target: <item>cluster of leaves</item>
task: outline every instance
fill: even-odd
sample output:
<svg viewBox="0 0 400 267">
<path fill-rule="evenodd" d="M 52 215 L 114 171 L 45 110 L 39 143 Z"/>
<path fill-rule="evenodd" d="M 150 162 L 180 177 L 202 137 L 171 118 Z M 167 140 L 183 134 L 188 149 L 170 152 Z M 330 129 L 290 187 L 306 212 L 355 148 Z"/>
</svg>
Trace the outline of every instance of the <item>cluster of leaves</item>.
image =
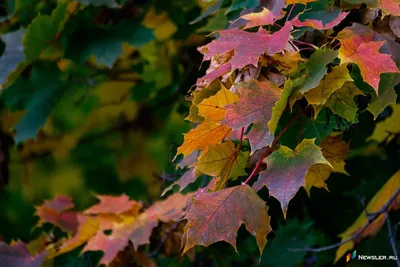
<svg viewBox="0 0 400 267">
<path fill-rule="evenodd" d="M 37 203 L 45 198 L 53 198 L 36 207 L 36 238 L 27 245 L 21 242 L 0 243 L 0 261 L 9 266 L 60 266 L 63 256 L 72 257 L 76 252 L 109 266 L 126 266 L 134 262 L 141 266 L 193 264 L 198 261 L 224 262 L 229 266 L 235 263 L 275 266 L 342 264 L 346 253 L 357 247 L 366 254 L 397 255 L 396 234 L 390 221 L 399 217 L 395 210 L 400 208 L 400 107 L 398 93 L 400 78 L 400 3 L 396 0 L 369 1 L 365 4 L 355 0 L 332 1 L 293 0 L 277 1 L 171 1 L 74 1 L 9 2 L 0 28 L 4 45 L 3 54 L 0 58 L 2 91 L 1 98 L 2 164 L 14 163 L 9 174 L 5 168 L 0 181 L 5 184 L 12 177 L 1 205 Z M 208 65 L 203 76 L 195 80 L 197 63 L 190 48 L 197 47 Z M 188 124 L 183 122 L 184 103 L 177 99 L 192 83 L 196 84 L 186 97 L 190 102 Z M 8 222 L 19 232 L 21 216 L 6 207 L 3 212 Z M 219 240 L 231 244 L 235 251 L 244 251 L 240 258 L 218 246 Z M 380 253 L 367 242 L 378 238 L 384 236 Z M 216 38 L 203 46 L 203 33 L 212 33 Z M 88 190 L 94 190 L 100 202 L 94 205 Z M 83 212 L 75 211 L 72 199 L 76 201 Z M 160 195 L 169 195 L 165 200 L 154 201 Z M 386 234 L 382 226 L 386 221 L 388 225 Z M 9 149 L 13 141 L 18 148 Z M 27 13 L 29 6 L 37 11 Z M 176 148 L 167 143 L 182 144 Z M 99 257 L 92 251 L 102 251 Z M 243 223 L 247 231 L 240 230 Z"/>
</svg>

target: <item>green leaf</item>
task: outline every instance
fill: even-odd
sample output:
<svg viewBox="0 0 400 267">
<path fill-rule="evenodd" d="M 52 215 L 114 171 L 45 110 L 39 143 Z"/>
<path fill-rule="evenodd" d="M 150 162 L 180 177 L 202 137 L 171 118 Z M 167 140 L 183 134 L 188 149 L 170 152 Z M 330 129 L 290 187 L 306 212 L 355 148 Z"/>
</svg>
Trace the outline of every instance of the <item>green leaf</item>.
<svg viewBox="0 0 400 267">
<path fill-rule="evenodd" d="M 380 113 L 382 113 L 387 106 L 396 104 L 397 95 L 394 88 L 400 81 L 400 74 L 390 74 L 386 73 L 381 75 L 381 78 L 379 86 L 379 96 L 377 97 L 375 93 L 372 93 L 372 98 L 367 108 L 374 116 L 375 121 Z"/>
<path fill-rule="evenodd" d="M 225 14 L 231 13 L 231 12 L 239 10 L 247 9 L 258 6 L 259 4 L 259 0 L 250 0 L 246 1 L 240 0 L 233 0 L 231 5 L 228 10 L 227 10 Z"/>
<path fill-rule="evenodd" d="M 61 73 L 59 72 L 57 67 L 52 64 L 37 64 L 34 67 L 30 76 L 27 80 L 21 77 L 13 84 L 9 87 L 5 89 L 2 96 L 10 110 L 20 110 L 24 109 L 28 111 L 21 119 L 15 127 L 16 131 L 15 141 L 18 143 L 30 138 L 35 138 L 38 131 L 46 121 L 48 116 L 56 101 L 61 91 L 63 83 L 61 79 Z"/>
<path fill-rule="evenodd" d="M 313 247 L 319 238 L 320 234 L 313 229 L 311 221 L 305 222 L 300 222 L 296 220 L 290 220 L 284 225 L 280 225 L 277 230 L 275 238 L 268 242 L 261 260 L 260 266 L 264 267 L 289 267 L 296 266 L 297 263 L 301 262 L 306 254 L 306 251 L 292 252 L 287 250 L 290 248 L 294 249 L 299 248 Z"/>
<path fill-rule="evenodd" d="M 326 65 L 333 61 L 338 55 L 337 51 L 329 49 L 317 49 L 312 55 L 308 61 L 304 63 L 303 67 L 303 71 L 300 77 L 294 80 L 293 85 L 295 92 L 299 92 L 304 93 L 313 88 L 317 87 L 326 73 L 327 73 Z"/>
<path fill-rule="evenodd" d="M 215 15 L 209 19 L 206 25 L 197 30 L 197 32 L 213 32 L 218 30 L 225 29 L 228 22 L 227 16 L 225 14 L 226 8 L 225 8 L 217 11 Z"/>
<path fill-rule="evenodd" d="M 27 61 L 32 61 L 38 58 L 41 53 L 45 50 L 50 43 L 55 37 L 57 33 L 59 33 L 63 30 L 68 16 L 67 11 L 67 4 L 59 4 L 56 9 L 52 12 L 51 16 L 45 15 L 40 15 L 33 20 L 31 25 L 28 28 L 25 37 L 23 41 L 24 48 L 24 52 Z"/>
<path fill-rule="evenodd" d="M 280 139 L 281 144 L 289 147 L 293 149 L 297 146 L 299 135 L 300 137 L 300 142 L 304 138 L 311 139 L 316 137 L 315 144 L 319 145 L 325 137 L 329 135 L 337 125 L 337 124 L 333 116 L 328 116 L 328 111 L 325 107 L 318 115 L 316 119 L 314 120 L 308 117 L 300 116 L 290 127 L 282 136 Z M 283 115 L 280 121 L 276 132 L 279 133 L 295 115 L 295 111 L 292 114 L 286 113 Z"/>
<path fill-rule="evenodd" d="M 138 47 L 151 41 L 154 39 L 153 31 L 140 25 L 140 23 L 136 21 L 128 21 L 128 20 L 107 28 L 80 28 L 75 32 L 68 45 L 67 56 L 75 58 L 84 63 L 90 55 L 94 55 L 98 63 L 103 64 L 109 67 L 111 67 L 122 52 L 122 46 L 123 42 L 126 42 L 133 46 Z"/>
<path fill-rule="evenodd" d="M 105 6 L 111 8 L 115 8 L 120 7 L 120 6 L 116 0 L 76 0 L 80 3 L 84 5 L 92 5 L 97 7 L 100 6 Z"/>
<path fill-rule="evenodd" d="M 213 5 L 211 6 L 207 9 L 194 20 L 189 23 L 190 24 L 194 24 L 213 14 L 217 12 L 221 7 L 223 3 L 223 0 L 217 0 L 217 2 Z"/>
</svg>

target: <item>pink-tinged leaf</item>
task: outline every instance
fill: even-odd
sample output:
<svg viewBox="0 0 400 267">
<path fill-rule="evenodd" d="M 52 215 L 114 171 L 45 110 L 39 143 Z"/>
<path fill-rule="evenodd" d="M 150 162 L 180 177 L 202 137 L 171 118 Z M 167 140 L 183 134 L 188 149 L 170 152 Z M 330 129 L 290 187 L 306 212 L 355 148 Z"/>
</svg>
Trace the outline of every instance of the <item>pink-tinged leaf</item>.
<svg viewBox="0 0 400 267">
<path fill-rule="evenodd" d="M 307 19 L 303 21 L 297 20 L 293 21 L 293 25 L 299 27 L 311 27 L 315 29 L 321 30 L 325 30 L 330 29 L 338 25 L 349 13 L 350 12 L 341 12 L 337 18 L 330 22 L 323 25 L 322 21 L 313 19 Z"/>
<path fill-rule="evenodd" d="M 274 135 L 270 133 L 267 122 L 260 122 L 262 123 L 254 124 L 253 126 L 249 133 L 248 132 L 247 137 L 249 140 L 251 148 L 251 154 L 252 154 L 257 150 L 258 150 L 268 145 L 271 145 L 274 139 Z"/>
<path fill-rule="evenodd" d="M 42 264 L 46 256 L 47 252 L 45 251 L 37 255 L 33 256 L 29 253 L 27 246 L 25 243 L 20 242 L 12 246 L 0 241 L 0 266 L 5 267 L 38 267 L 42 266 Z"/>
<path fill-rule="evenodd" d="M 382 11 L 385 15 L 389 15 L 390 14 L 396 16 L 400 16 L 400 1 L 398 0 L 378 0 L 378 4 L 379 2 L 382 10 Z"/>
<path fill-rule="evenodd" d="M 166 199 L 155 203 L 138 217 L 130 228 L 130 233 L 129 237 L 136 251 L 138 246 L 150 243 L 150 237 L 153 229 L 157 226 L 159 221 L 167 222 L 174 221 L 180 221 L 183 215 L 183 211 L 187 203 L 187 199 L 191 197 L 192 193 L 184 195 L 177 193 L 172 195 Z"/>
<path fill-rule="evenodd" d="M 137 206 L 137 202 L 129 200 L 128 196 L 124 194 L 121 194 L 123 195 L 117 197 L 113 196 L 98 195 L 96 196 L 100 201 L 101 202 L 91 207 L 85 211 L 85 214 L 90 214 L 109 213 L 120 214 L 126 211 L 131 210 L 136 204 Z"/>
<path fill-rule="evenodd" d="M 260 28 L 258 32 L 253 33 L 235 29 L 224 30 L 219 32 L 220 34 L 219 38 L 207 45 L 203 46 L 198 49 L 204 56 L 204 60 L 211 60 L 212 56 L 217 56 L 233 50 L 234 54 L 228 62 L 231 64 L 231 71 L 242 68 L 247 65 L 252 65 L 257 66 L 258 58 L 265 53 L 272 55 L 276 53 L 281 52 L 287 48 L 290 36 L 290 32 L 292 28 L 292 24 L 289 22 L 278 31 L 272 34 L 268 34 L 264 29 Z"/>
<path fill-rule="evenodd" d="M 231 65 L 230 63 L 226 63 L 213 70 L 197 80 L 196 85 L 199 86 L 208 86 L 211 82 L 227 73 L 231 70 Z"/>
<path fill-rule="evenodd" d="M 52 200 L 46 200 L 42 206 L 36 207 L 36 215 L 41 218 L 37 224 L 37 228 L 43 225 L 43 223 L 51 223 L 57 226 L 66 231 L 75 232 L 77 228 L 78 224 L 77 217 L 77 212 L 71 211 L 66 211 L 74 207 L 74 205 L 70 197 L 58 195 Z"/>
<path fill-rule="evenodd" d="M 169 191 L 176 185 L 180 186 L 179 187 L 179 192 L 180 192 L 186 188 L 189 185 L 195 182 L 197 178 L 199 175 L 199 173 L 194 171 L 194 167 L 192 167 L 184 173 L 179 179 L 179 180 L 175 182 L 168 187 L 163 191 L 162 196 L 166 194 Z"/>
<path fill-rule="evenodd" d="M 244 29 L 246 29 L 254 27 L 268 25 L 272 24 L 277 20 L 281 18 L 285 15 L 285 13 L 281 11 L 281 15 L 277 16 L 271 11 L 264 7 L 262 11 L 257 13 L 252 13 L 241 16 L 242 19 L 248 20 L 247 24 L 245 25 Z"/>
<path fill-rule="evenodd" d="M 227 105 L 225 117 L 221 123 L 229 126 L 233 129 L 237 129 L 242 127 L 246 127 L 253 122 L 263 122 L 268 123 L 271 117 L 272 109 L 276 101 L 278 101 L 281 95 L 281 89 L 274 84 L 268 81 L 260 82 L 253 79 L 246 83 L 240 83 L 236 85 L 239 97 L 239 101 L 233 104 Z"/>
<path fill-rule="evenodd" d="M 279 200 L 283 211 L 285 215 L 289 202 L 295 195 L 301 186 L 305 186 L 305 177 L 308 171 L 311 166 L 318 163 L 327 165 L 332 167 L 330 163 L 324 158 L 321 152 L 321 148 L 314 144 L 314 139 L 305 139 L 296 147 L 295 151 L 285 146 L 280 146 L 280 148 L 265 159 L 267 166 L 267 170 L 260 173 L 257 181 L 253 184 L 253 188 L 257 191 L 261 189 L 263 186 L 267 186 L 269 190 L 269 194 Z"/>
<path fill-rule="evenodd" d="M 282 90 L 274 84 L 267 80 L 262 82 L 253 79 L 246 83 L 241 83 L 236 86 L 239 96 L 239 101 L 233 104 L 226 106 L 226 113 L 224 119 L 221 123 L 229 126 L 234 129 L 239 129 L 242 127 L 246 127 L 252 123 L 254 123 L 253 127 L 247 135 L 251 145 L 251 151 L 253 152 L 272 143 L 273 139 L 273 135 L 268 131 L 268 123 L 271 119 L 272 109 L 282 94 Z"/>
<path fill-rule="evenodd" d="M 225 241 L 232 245 L 236 249 L 236 243 L 237 231 L 244 222 L 247 229 L 256 239 L 261 255 L 267 241 L 266 237 L 271 230 L 270 221 L 268 214 L 268 208 L 263 200 L 247 185 L 241 185 L 221 190 L 211 193 L 204 193 L 192 198 L 184 219 L 188 221 L 184 230 L 184 245 L 183 254 L 196 245 L 208 246 L 219 241 Z"/>
<path fill-rule="evenodd" d="M 339 57 L 341 60 L 341 64 L 354 63 L 358 65 L 360 69 L 364 81 L 373 87 L 378 95 L 378 90 L 380 79 L 380 74 L 389 72 L 394 73 L 400 73 L 400 71 L 392 59 L 390 55 L 380 53 L 379 49 L 384 45 L 385 41 L 379 42 L 374 42 L 362 43 L 357 46 L 355 42 L 359 43 L 359 38 L 355 38 L 355 40 L 351 39 L 341 39 L 341 46 L 339 50 Z"/>
</svg>

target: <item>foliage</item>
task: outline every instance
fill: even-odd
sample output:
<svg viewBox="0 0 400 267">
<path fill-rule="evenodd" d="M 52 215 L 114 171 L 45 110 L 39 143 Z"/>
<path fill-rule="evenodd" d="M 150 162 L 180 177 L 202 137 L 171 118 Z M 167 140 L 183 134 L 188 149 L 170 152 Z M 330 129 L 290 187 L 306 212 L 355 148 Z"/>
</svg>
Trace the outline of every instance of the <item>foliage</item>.
<svg viewBox="0 0 400 267">
<path fill-rule="evenodd" d="M 397 255 L 400 242 L 398 227 L 400 219 L 400 100 L 398 96 L 400 80 L 400 4 L 398 0 L 362 1 L 347 0 L 337 1 L 289 0 L 285 1 L 187 0 L 183 1 L 101 0 L 10 0 L 0 7 L 0 169 L 0 262 L 2 266 L 231 266 L 235 264 L 257 266 L 343 266 L 355 250 L 362 255 Z"/>
</svg>

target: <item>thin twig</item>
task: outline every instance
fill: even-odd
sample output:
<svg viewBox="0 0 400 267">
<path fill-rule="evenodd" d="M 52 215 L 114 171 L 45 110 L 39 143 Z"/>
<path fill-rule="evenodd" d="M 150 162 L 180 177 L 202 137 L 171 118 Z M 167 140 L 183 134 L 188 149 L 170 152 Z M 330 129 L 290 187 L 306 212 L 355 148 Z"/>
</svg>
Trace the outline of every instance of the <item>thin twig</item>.
<svg viewBox="0 0 400 267">
<path fill-rule="evenodd" d="M 395 237 L 393 231 L 393 230 L 389 216 L 388 212 L 385 213 L 386 217 L 386 221 L 388 229 L 388 233 L 389 239 L 394 255 L 396 258 L 396 262 L 398 267 L 400 267 L 400 259 L 399 259 L 397 250 Z"/>
<path fill-rule="evenodd" d="M 242 183 L 246 184 L 250 183 L 249 182 L 256 173 L 259 168 L 261 165 L 264 158 L 268 156 L 271 150 L 276 144 L 279 139 L 280 139 L 284 132 L 286 132 L 289 127 L 297 120 L 302 113 L 298 113 L 281 131 L 274 139 L 272 143 L 268 148 L 262 155 L 252 172 L 246 180 Z"/>
<path fill-rule="evenodd" d="M 288 248 L 288 251 L 295 252 L 305 251 L 314 252 L 320 252 L 325 251 L 336 248 L 358 238 L 370 225 L 373 222 L 381 215 L 387 212 L 389 207 L 394 201 L 400 193 L 400 189 L 398 189 L 391 197 L 382 208 L 378 211 L 373 213 L 368 213 L 366 210 L 366 214 L 368 221 L 364 226 L 353 234 L 353 235 L 346 239 L 338 243 L 332 245 L 319 248 L 299 248 L 295 249 L 291 248 Z"/>
<path fill-rule="evenodd" d="M 293 10 L 296 5 L 297 4 L 293 4 L 289 12 L 288 17 L 287 16 L 286 23 L 288 21 Z"/>
</svg>

